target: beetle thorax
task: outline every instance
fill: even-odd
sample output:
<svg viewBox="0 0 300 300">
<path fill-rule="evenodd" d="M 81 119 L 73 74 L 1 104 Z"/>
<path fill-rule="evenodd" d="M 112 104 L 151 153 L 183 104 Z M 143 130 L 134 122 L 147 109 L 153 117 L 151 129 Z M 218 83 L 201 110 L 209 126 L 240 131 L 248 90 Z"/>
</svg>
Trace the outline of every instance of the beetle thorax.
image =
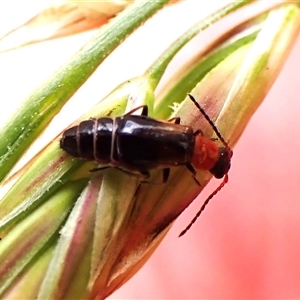
<svg viewBox="0 0 300 300">
<path fill-rule="evenodd" d="M 201 135 L 197 135 L 195 138 L 195 143 L 194 150 L 192 158 L 192 163 L 196 169 L 209 170 L 214 167 L 214 166 L 218 160 L 219 156 L 219 148 L 217 144 L 213 141 L 210 139 L 206 137 Z"/>
</svg>

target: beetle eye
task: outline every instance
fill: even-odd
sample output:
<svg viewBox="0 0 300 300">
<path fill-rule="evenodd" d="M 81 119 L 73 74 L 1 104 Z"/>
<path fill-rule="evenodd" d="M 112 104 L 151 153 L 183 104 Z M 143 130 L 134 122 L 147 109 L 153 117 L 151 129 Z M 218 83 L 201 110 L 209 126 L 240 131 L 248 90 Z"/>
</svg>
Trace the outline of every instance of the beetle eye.
<svg viewBox="0 0 300 300">
<path fill-rule="evenodd" d="M 229 170 L 231 165 L 231 161 L 232 151 L 230 151 L 226 148 L 224 147 L 220 147 L 219 150 L 219 158 L 215 165 L 212 169 L 209 170 L 212 175 L 218 179 L 222 178 L 226 174 L 227 174 Z"/>
</svg>

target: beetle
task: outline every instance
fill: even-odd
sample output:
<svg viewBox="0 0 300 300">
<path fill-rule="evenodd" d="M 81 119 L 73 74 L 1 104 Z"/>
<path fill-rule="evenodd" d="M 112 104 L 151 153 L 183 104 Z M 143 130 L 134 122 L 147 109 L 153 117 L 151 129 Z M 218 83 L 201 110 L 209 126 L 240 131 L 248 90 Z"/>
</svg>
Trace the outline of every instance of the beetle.
<svg viewBox="0 0 300 300">
<path fill-rule="evenodd" d="M 146 178 L 149 177 L 149 170 L 161 168 L 163 171 L 163 182 L 167 182 L 170 171 L 170 167 L 185 165 L 192 175 L 196 182 L 200 185 L 196 178 L 196 173 L 195 169 L 207 170 L 215 177 L 219 179 L 229 172 L 232 151 L 225 141 L 219 133 L 216 127 L 191 94 L 190 98 L 212 126 L 218 137 L 222 142 L 224 147 L 219 147 L 214 140 L 204 136 L 201 130 L 194 131 L 191 126 L 180 125 L 180 118 L 174 118 L 168 121 L 161 121 L 148 117 L 148 107 L 145 105 L 137 107 L 123 116 L 114 118 L 106 117 L 82 121 L 79 125 L 74 126 L 64 131 L 60 141 L 60 147 L 71 156 L 81 159 L 95 161 L 108 166 L 93 169 L 93 171 L 111 167 L 118 168 L 128 173 L 138 172 Z M 142 108 L 141 115 L 133 115 L 133 113 Z"/>
<path fill-rule="evenodd" d="M 207 170 L 215 177 L 219 179 L 224 177 L 223 183 L 210 195 L 189 225 L 180 235 L 184 234 L 192 225 L 200 215 L 209 201 L 227 182 L 233 152 L 218 130 L 216 126 L 193 96 L 189 94 L 188 96 L 211 126 L 223 146 L 219 147 L 214 140 L 203 135 L 201 130 L 194 131 L 192 127 L 180 124 L 180 118 L 174 118 L 168 121 L 162 121 L 148 117 L 148 107 L 144 105 L 136 108 L 124 115 L 115 118 L 104 117 L 82 121 L 79 125 L 74 126 L 64 131 L 60 141 L 60 147 L 71 156 L 81 159 L 94 161 L 108 166 L 96 168 L 90 171 L 95 171 L 113 167 L 130 174 L 140 173 L 145 179 L 150 176 L 149 170 L 162 169 L 164 183 L 169 179 L 170 167 L 181 166 L 186 166 L 196 183 L 200 186 L 199 182 L 196 178 L 196 169 Z M 142 108 L 140 116 L 132 114 Z"/>
</svg>

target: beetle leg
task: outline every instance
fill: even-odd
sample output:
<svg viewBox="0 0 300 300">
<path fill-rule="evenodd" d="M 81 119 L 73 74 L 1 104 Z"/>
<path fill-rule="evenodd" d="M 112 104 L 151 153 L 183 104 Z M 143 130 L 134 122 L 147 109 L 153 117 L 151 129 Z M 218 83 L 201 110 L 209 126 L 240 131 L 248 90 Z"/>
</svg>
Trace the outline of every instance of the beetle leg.
<svg viewBox="0 0 300 300">
<path fill-rule="evenodd" d="M 170 168 L 165 168 L 162 170 L 163 178 L 163 183 L 166 183 L 168 180 L 170 173 Z"/>
<path fill-rule="evenodd" d="M 148 106 L 146 105 L 143 105 L 139 106 L 130 111 L 123 116 L 130 115 L 131 115 L 136 111 L 140 109 L 142 109 L 141 115 L 144 116 L 148 116 Z"/>
<path fill-rule="evenodd" d="M 103 167 L 96 167 L 90 170 L 90 172 L 95 172 L 103 170 L 110 168 L 112 167 L 110 166 L 105 166 Z"/>
<path fill-rule="evenodd" d="M 109 168 L 113 168 L 117 169 L 122 172 L 128 175 L 132 176 L 139 177 L 142 175 L 144 179 L 148 179 L 150 176 L 150 175 L 149 171 L 141 170 L 137 171 L 141 174 L 139 174 L 117 167 L 106 166 L 102 167 L 97 167 L 90 170 L 90 172 L 95 172 L 104 170 Z M 152 182 L 144 180 L 141 181 L 141 183 L 154 184 L 159 184 L 166 183 L 169 177 L 170 172 L 170 168 L 164 168 L 162 171 L 162 175 L 163 179 L 162 182 Z M 191 167 L 193 168 L 192 165 Z"/>
<path fill-rule="evenodd" d="M 195 135 L 193 136 L 199 135 L 203 136 L 204 135 L 201 129 L 199 129 L 195 131 L 193 135 Z"/>
<path fill-rule="evenodd" d="M 132 172 L 129 171 L 118 167 L 106 166 L 102 167 L 97 167 L 90 170 L 90 172 L 95 172 L 104 170 L 109 168 L 113 168 L 117 169 L 122 172 L 126 174 L 131 176 L 140 177 L 141 175 L 145 178 L 149 178 L 150 176 L 149 172 L 147 171 L 138 171 L 140 174 Z"/>
<path fill-rule="evenodd" d="M 167 182 L 170 174 L 170 168 L 165 168 L 163 169 L 162 170 L 162 182 L 157 182 L 145 181 L 141 181 L 141 183 L 145 183 L 154 185 L 163 184 Z M 140 172 L 145 178 L 149 178 L 150 175 L 148 171 L 140 171 Z"/>
<path fill-rule="evenodd" d="M 169 119 L 168 122 L 173 122 L 174 120 L 174 124 L 180 124 L 181 119 L 179 118 L 181 117 L 176 117 Z"/>
<path fill-rule="evenodd" d="M 196 178 L 196 172 L 193 166 L 189 163 L 188 164 L 187 162 L 186 167 L 192 174 L 192 176 L 194 180 L 198 186 L 202 186 L 201 185 L 197 179 Z"/>
<path fill-rule="evenodd" d="M 195 135 L 193 136 L 199 135 L 203 136 L 204 135 L 201 129 L 197 130 L 196 130 L 193 135 Z M 211 138 L 212 141 L 218 141 L 218 138 Z"/>
<path fill-rule="evenodd" d="M 146 180 L 141 181 L 141 183 L 145 183 L 154 185 L 158 185 L 161 184 L 166 183 L 169 177 L 170 172 L 170 168 L 166 168 L 162 169 L 162 181 L 160 182 L 144 181 Z M 146 179 L 150 177 L 150 175 L 148 171 L 139 171 Z"/>
</svg>

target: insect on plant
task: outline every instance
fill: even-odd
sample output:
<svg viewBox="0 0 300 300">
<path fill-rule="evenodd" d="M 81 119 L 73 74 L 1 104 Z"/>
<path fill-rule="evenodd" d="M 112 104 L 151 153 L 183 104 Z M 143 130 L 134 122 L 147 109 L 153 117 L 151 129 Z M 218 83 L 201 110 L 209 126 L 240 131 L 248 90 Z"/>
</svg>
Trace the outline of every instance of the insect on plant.
<svg viewBox="0 0 300 300">
<path fill-rule="evenodd" d="M 207 170 L 215 177 L 219 179 L 224 177 L 223 181 L 215 191 L 210 195 L 194 218 L 180 236 L 186 233 L 200 215 L 212 197 L 227 183 L 231 160 L 233 152 L 218 130 L 216 126 L 193 96 L 189 94 L 191 100 L 212 127 L 223 146 L 218 146 L 214 140 L 204 136 L 201 130 L 194 131 L 192 127 L 181 125 L 179 116 L 168 121 L 161 121 L 148 117 L 148 108 L 145 104 L 134 109 L 122 116 L 113 118 L 104 117 L 82 121 L 79 125 L 74 126 L 64 131 L 59 146 L 70 155 L 80 159 L 94 161 L 107 166 L 96 168 L 90 171 L 96 171 L 111 168 L 116 168 L 126 173 L 136 175 L 138 173 L 146 179 L 150 177 L 150 171 L 154 169 L 162 169 L 163 183 L 167 182 L 170 172 L 170 167 L 186 165 L 196 183 L 201 186 L 196 177 L 196 170 Z M 141 115 L 132 114 L 141 109 Z"/>
</svg>

